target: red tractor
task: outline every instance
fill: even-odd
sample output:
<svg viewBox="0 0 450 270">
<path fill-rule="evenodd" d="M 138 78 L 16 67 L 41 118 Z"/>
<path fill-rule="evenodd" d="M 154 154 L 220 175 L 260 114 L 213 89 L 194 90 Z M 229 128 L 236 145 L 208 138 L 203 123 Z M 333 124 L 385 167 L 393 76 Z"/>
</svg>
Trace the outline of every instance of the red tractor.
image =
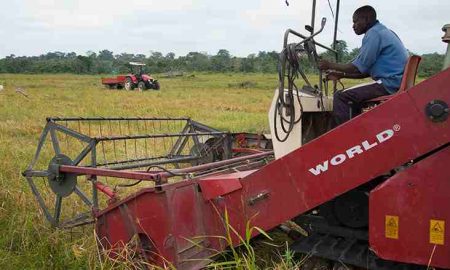
<svg viewBox="0 0 450 270">
<path fill-rule="evenodd" d="M 136 88 L 140 91 L 144 91 L 149 89 L 158 90 L 160 89 L 160 85 L 158 81 L 148 74 L 144 74 L 143 69 L 144 63 L 134 62 L 129 62 L 130 69 L 130 73 L 126 75 L 119 75 L 114 78 L 102 78 L 102 84 L 106 86 L 107 88 L 112 89 L 120 89 L 124 88 L 129 91 Z"/>
</svg>

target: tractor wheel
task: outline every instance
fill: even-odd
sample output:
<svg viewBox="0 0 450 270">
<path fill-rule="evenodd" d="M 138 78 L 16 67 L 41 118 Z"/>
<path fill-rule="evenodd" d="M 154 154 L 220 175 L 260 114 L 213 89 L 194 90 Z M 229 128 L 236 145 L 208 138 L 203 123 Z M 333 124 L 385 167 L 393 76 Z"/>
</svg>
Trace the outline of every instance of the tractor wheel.
<svg viewBox="0 0 450 270">
<path fill-rule="evenodd" d="M 124 85 L 125 90 L 130 91 L 134 89 L 134 86 L 131 78 L 129 77 L 128 76 L 125 80 Z"/>
<path fill-rule="evenodd" d="M 160 90 L 160 83 L 158 82 L 156 82 L 154 83 L 152 88 L 155 90 Z"/>
<path fill-rule="evenodd" d="M 137 86 L 139 91 L 141 92 L 146 90 L 147 89 L 146 85 L 144 81 L 140 81 Z"/>
</svg>

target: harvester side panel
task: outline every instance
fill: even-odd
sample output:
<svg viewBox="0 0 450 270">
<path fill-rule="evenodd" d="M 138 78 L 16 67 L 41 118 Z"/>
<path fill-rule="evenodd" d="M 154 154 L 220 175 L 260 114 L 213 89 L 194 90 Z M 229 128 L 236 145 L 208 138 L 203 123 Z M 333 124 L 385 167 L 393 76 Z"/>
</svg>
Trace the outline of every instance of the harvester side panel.
<svg viewBox="0 0 450 270">
<path fill-rule="evenodd" d="M 166 194 L 162 194 L 154 193 L 152 189 L 143 189 L 143 190 L 121 202 L 107 209 L 106 213 L 97 218 L 96 229 L 102 247 L 110 250 L 114 253 L 125 254 L 127 253 L 122 251 L 124 246 L 132 240 L 135 235 L 141 234 L 146 236 L 152 235 L 151 239 L 149 239 L 152 243 L 146 255 L 159 264 L 163 264 L 164 260 L 175 261 L 172 250 L 174 245 L 166 245 L 164 250 L 159 248 L 164 246 L 168 235 L 170 235 L 172 228 L 170 227 L 172 223 L 170 218 L 160 219 L 162 213 L 170 213 L 167 204 L 167 198 Z M 134 246 L 130 246 L 128 250 L 134 250 Z M 152 196 L 145 196 L 150 193 Z"/>
<path fill-rule="evenodd" d="M 268 230 L 274 226 L 305 212 L 387 172 L 437 148 L 449 142 L 450 130 L 449 121 L 437 123 L 431 122 L 425 114 L 425 106 L 431 101 L 437 99 L 450 103 L 450 92 L 446 86 L 450 85 L 450 68 L 443 72 L 416 86 L 409 91 L 398 95 L 368 112 L 359 116 L 314 140 L 284 157 L 269 164 L 243 180 L 243 190 L 247 191 L 243 196 L 245 201 L 259 193 L 266 191 L 271 192 L 265 201 L 250 207 L 247 216 L 252 216 L 259 213 L 254 220 L 254 224 Z M 328 168 L 319 172 L 318 165 Z M 314 175 L 310 169 L 319 174 Z M 380 138 L 385 141 L 380 142 Z"/>
<path fill-rule="evenodd" d="M 370 195 L 370 215 L 369 236 L 372 249 L 383 259 L 426 265 L 430 262 L 431 266 L 446 268 L 450 267 L 450 231 L 449 227 L 450 213 L 448 206 L 450 206 L 450 179 L 447 172 L 450 161 L 450 146 L 436 153 L 395 175 L 372 191 Z"/>
<path fill-rule="evenodd" d="M 221 247 L 216 238 L 204 237 L 223 232 L 222 230 L 205 232 L 204 224 L 209 225 L 208 228 L 224 228 L 219 224 L 211 225 L 211 222 L 220 221 L 219 219 L 208 219 L 207 216 L 217 216 L 209 206 L 210 202 L 203 199 L 196 186 L 186 182 L 182 182 L 172 185 L 167 185 L 165 189 L 158 191 L 149 188 L 143 189 L 121 201 L 111 205 L 106 209 L 97 214 L 96 230 L 104 248 L 112 250 L 118 254 L 125 244 L 138 235 L 140 239 L 134 239 L 134 245 L 128 245 L 128 251 L 137 250 L 138 254 L 134 255 L 161 265 L 168 265 L 173 262 L 179 269 L 197 269 L 210 261 L 201 259 L 210 257 L 214 253 L 202 247 Z M 204 209 L 211 213 L 203 213 Z M 217 250 L 223 250 L 224 245 Z"/>
</svg>

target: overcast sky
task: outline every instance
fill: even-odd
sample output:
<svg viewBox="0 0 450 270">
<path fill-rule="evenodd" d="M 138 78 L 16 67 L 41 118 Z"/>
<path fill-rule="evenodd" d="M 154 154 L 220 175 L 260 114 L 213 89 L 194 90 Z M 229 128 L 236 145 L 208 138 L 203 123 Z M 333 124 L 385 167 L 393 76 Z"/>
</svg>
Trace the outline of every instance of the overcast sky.
<svg viewBox="0 0 450 270">
<path fill-rule="evenodd" d="M 280 51 L 284 32 L 288 27 L 304 33 L 303 25 L 310 23 L 311 0 L 289 0 L 289 7 L 281 0 L 125 0 L 0 0 L 0 58 L 12 54 L 19 56 L 39 55 L 50 51 L 75 52 L 83 55 L 89 50 L 96 52 L 103 49 L 111 50 L 116 54 L 124 52 L 148 54 L 152 51 L 158 51 L 163 53 L 174 52 L 176 56 L 185 55 L 192 50 L 216 54 L 219 49 L 228 49 L 233 56 L 243 56 L 260 51 Z M 410 51 L 421 54 L 435 52 L 444 53 L 446 46 L 441 40 L 443 24 L 450 23 L 450 0 L 341 0 L 341 9 L 338 38 L 346 40 L 350 48 L 359 47 L 362 37 L 353 34 L 351 16 L 356 7 L 367 4 L 374 6 L 377 11 L 379 20 L 397 33 Z M 328 20 L 324 33 L 316 39 L 328 45 L 332 39 L 333 19 L 327 0 L 318 0 L 316 25 L 320 24 L 320 18 L 325 16 Z M 336 0 L 330 0 L 331 6 L 335 9 Z"/>
</svg>

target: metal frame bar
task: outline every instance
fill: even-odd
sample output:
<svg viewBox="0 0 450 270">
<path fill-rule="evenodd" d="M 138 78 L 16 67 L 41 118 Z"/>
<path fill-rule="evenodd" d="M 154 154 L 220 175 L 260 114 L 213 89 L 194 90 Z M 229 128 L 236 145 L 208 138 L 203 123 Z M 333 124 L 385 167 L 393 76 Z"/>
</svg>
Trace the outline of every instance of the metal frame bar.
<svg viewBox="0 0 450 270">
<path fill-rule="evenodd" d="M 315 25 L 315 21 L 316 5 L 316 0 L 313 0 L 312 3 L 312 10 L 311 23 L 312 33 L 314 33 Z"/>
<path fill-rule="evenodd" d="M 28 170 L 32 170 L 38 159 L 42 148 L 44 144 L 48 133 L 50 128 L 48 124 L 47 124 L 44 128 L 43 132 L 42 132 L 38 142 L 38 145 L 34 156 L 27 169 Z"/>
<path fill-rule="evenodd" d="M 73 137 L 81 141 L 85 142 L 89 142 L 93 139 L 92 138 L 83 134 L 77 132 L 64 126 L 58 124 L 54 122 L 48 122 L 48 126 L 53 129 L 55 129 Z"/>
<path fill-rule="evenodd" d="M 193 160 L 197 160 L 199 158 L 197 157 L 187 157 L 183 158 L 173 158 L 162 161 L 142 162 L 137 163 L 133 164 L 129 164 L 114 166 L 108 167 L 108 169 L 115 170 L 124 170 L 137 168 L 154 166 L 157 165 L 171 164 L 174 163 L 174 164 L 179 163 L 186 163 Z"/>
<path fill-rule="evenodd" d="M 55 129 L 50 129 L 51 138 L 52 142 L 53 148 L 56 154 L 61 154 L 61 150 L 59 145 L 59 141 L 56 134 Z"/>
<path fill-rule="evenodd" d="M 73 161 L 74 166 L 75 165 L 78 165 L 89 153 L 90 152 L 91 152 L 93 148 L 95 148 L 98 142 L 94 140 L 92 140 L 80 153 Z"/>
<path fill-rule="evenodd" d="M 133 159 L 113 162 L 105 163 L 98 163 L 96 167 L 107 167 L 110 169 L 118 170 L 122 169 L 126 169 L 150 166 L 146 164 L 152 165 L 161 163 L 162 164 L 181 162 L 185 161 L 187 162 L 194 159 L 197 159 L 197 157 L 189 155 L 175 155 L 173 156 L 164 156 L 145 158 Z M 130 164 L 122 168 L 121 164 Z M 135 166 L 131 165 L 137 163 Z M 146 165 L 141 166 L 145 163 Z M 85 166 L 88 167 L 90 166 Z"/>
<path fill-rule="evenodd" d="M 333 50 L 336 50 L 337 40 L 337 32 L 339 16 L 340 6 L 340 0 L 337 0 L 336 5 L 336 10 L 335 23 L 334 28 L 333 45 Z M 336 61 L 340 60 L 338 58 L 337 50 L 335 55 L 336 57 Z"/>
<path fill-rule="evenodd" d="M 49 210 L 45 203 L 36 186 L 34 183 L 33 179 L 30 177 L 26 177 L 28 183 L 33 193 L 37 200 L 40 207 L 44 213 L 44 214 L 46 218 L 52 225 L 52 226 L 56 226 L 58 224 L 55 224 L 55 220 Z"/>
<path fill-rule="evenodd" d="M 188 139 L 187 137 L 179 137 L 177 140 L 169 153 L 169 155 L 175 155 L 173 154 L 179 155 L 186 144 Z M 189 121 L 188 121 L 181 132 L 183 134 L 187 133 L 188 132 L 190 128 Z"/>
<path fill-rule="evenodd" d="M 97 176 L 96 175 L 92 175 L 91 174 L 90 179 L 92 183 L 92 195 L 93 207 L 94 209 L 98 209 L 98 195 L 96 185 L 97 180 Z M 91 164 L 92 168 L 95 168 L 97 163 L 96 162 L 96 147 L 93 147 L 91 151 Z"/>
<path fill-rule="evenodd" d="M 294 30 L 290 29 L 287 29 L 284 36 L 284 40 L 283 47 L 286 48 L 287 46 L 287 42 L 289 34 L 292 34 L 303 39 L 299 44 L 301 44 L 309 40 L 315 36 L 316 35 L 308 36 L 310 37 L 304 36 L 305 35 L 299 33 Z M 337 53 L 338 52 L 331 48 L 316 41 L 314 41 L 315 45 L 319 46 L 320 47 L 331 51 L 335 53 Z"/>
<path fill-rule="evenodd" d="M 89 200 L 89 199 L 78 186 L 76 186 L 74 192 L 82 199 L 85 204 L 91 207 L 93 206 L 93 204 L 91 200 Z"/>
<path fill-rule="evenodd" d="M 102 141 L 106 141 L 134 139 L 156 138 L 176 137 L 203 136 L 211 135 L 211 136 L 215 135 L 219 135 L 226 134 L 223 132 L 205 132 L 197 133 L 193 132 L 195 133 L 188 133 L 182 134 L 178 133 L 160 134 L 135 135 L 126 136 L 122 136 L 100 137 L 94 137 L 93 139 L 99 142 Z"/>
<path fill-rule="evenodd" d="M 102 176 L 128 179 L 143 180 L 147 180 L 154 181 L 158 178 L 154 174 L 141 172 L 127 171 L 121 171 L 108 169 L 104 168 L 86 167 L 66 165 L 62 165 L 59 167 L 59 171 L 65 173 L 73 173 L 79 175 Z M 94 184 L 97 181 L 93 181 Z"/>
<path fill-rule="evenodd" d="M 59 121 L 65 121 L 63 122 L 72 121 L 104 121 L 102 120 L 108 121 L 112 120 L 117 121 L 141 120 L 155 121 L 164 120 L 182 120 L 187 121 L 191 118 L 182 117 L 178 118 L 164 117 L 85 117 L 67 117 L 63 118 L 59 117 L 51 117 L 47 118 L 48 123 L 49 122 L 53 122 L 55 123 Z"/>
<path fill-rule="evenodd" d="M 194 127 L 195 129 L 196 130 L 204 132 L 216 132 L 225 133 L 221 131 L 207 126 L 195 121 L 190 119 L 189 121 L 190 125 Z"/>
<path fill-rule="evenodd" d="M 273 151 L 270 151 L 229 159 L 206 164 L 199 165 L 187 168 L 179 169 L 168 171 L 154 173 L 150 171 L 151 172 L 133 171 L 119 171 L 110 169 L 90 167 L 85 167 L 66 165 L 59 165 L 59 171 L 65 173 L 72 173 L 80 175 L 103 176 L 120 178 L 125 179 L 130 179 L 148 181 L 153 181 L 157 182 L 161 179 L 169 178 L 180 174 L 184 174 L 196 172 L 203 170 L 215 168 L 240 162 L 247 160 L 262 158 L 268 156 L 273 155 Z"/>
</svg>

